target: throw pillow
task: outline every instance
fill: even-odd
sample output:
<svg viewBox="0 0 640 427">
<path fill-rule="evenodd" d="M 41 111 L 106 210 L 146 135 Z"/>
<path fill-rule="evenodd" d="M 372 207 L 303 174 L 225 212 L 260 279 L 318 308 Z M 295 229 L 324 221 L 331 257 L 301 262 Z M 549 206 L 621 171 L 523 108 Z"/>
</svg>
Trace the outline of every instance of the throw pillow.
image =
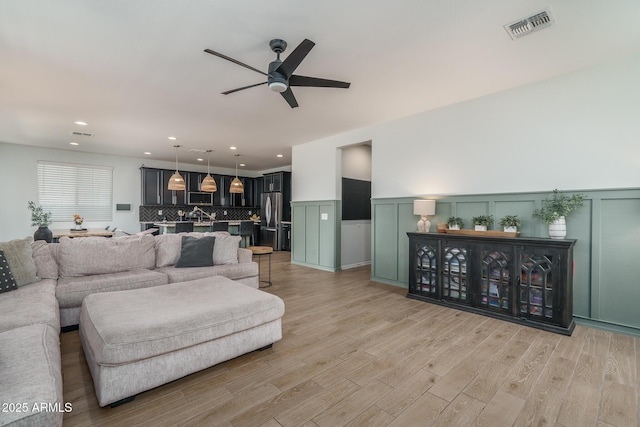
<svg viewBox="0 0 640 427">
<path fill-rule="evenodd" d="M 216 237 L 216 243 L 213 249 L 213 261 L 214 265 L 238 264 L 238 251 L 242 237 L 238 235 L 221 235 Z"/>
<path fill-rule="evenodd" d="M 176 264 L 176 268 L 191 267 L 197 267 L 214 266 L 213 257 L 215 238 L 211 236 L 198 238 L 191 236 L 183 235 L 182 238 L 180 258 Z"/>
<path fill-rule="evenodd" d="M 0 293 L 6 292 L 17 289 L 17 285 L 13 276 L 10 269 L 3 250 L 0 250 Z"/>
<path fill-rule="evenodd" d="M 3 250 L 10 269 L 16 282 L 17 286 L 21 286 L 41 280 L 36 275 L 37 271 L 35 263 L 32 257 L 32 253 L 31 244 L 33 240 L 31 236 L 23 239 L 18 239 L 7 242 L 0 242 L 0 250 Z"/>
</svg>

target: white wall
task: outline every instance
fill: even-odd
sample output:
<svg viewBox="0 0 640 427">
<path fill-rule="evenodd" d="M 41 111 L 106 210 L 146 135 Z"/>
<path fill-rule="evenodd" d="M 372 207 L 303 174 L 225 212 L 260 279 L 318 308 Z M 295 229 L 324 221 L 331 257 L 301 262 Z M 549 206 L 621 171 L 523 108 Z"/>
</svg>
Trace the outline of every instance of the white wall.
<svg viewBox="0 0 640 427">
<path fill-rule="evenodd" d="M 99 155 L 68 150 L 59 150 L 4 143 L 0 142 L 0 180 L 2 187 L 0 194 L 0 242 L 32 235 L 36 228 L 31 226 L 31 216 L 26 203 L 31 200 L 37 202 L 38 191 L 37 184 L 37 161 L 43 160 L 113 167 L 113 222 L 85 222 L 86 227 L 103 228 L 108 225 L 125 231 L 136 232 L 140 230 L 139 217 L 139 209 L 141 193 L 141 177 L 139 169 L 143 163 L 145 166 L 172 169 L 176 166 L 174 162 L 153 161 L 148 159 Z M 70 228 L 72 224 L 71 218 L 68 222 L 55 222 L 49 228 Z M 131 204 L 132 211 L 116 211 L 114 206 L 118 203 Z M 188 165 L 187 170 L 206 172 L 206 165 Z M 235 174 L 235 169 L 216 168 L 215 173 Z"/>
<path fill-rule="evenodd" d="M 341 268 L 343 269 L 370 264 L 371 262 L 371 220 L 366 220 L 343 220 L 341 224 Z M 341 171 L 342 177 L 366 181 L 371 181 L 371 146 L 360 144 L 342 148 L 342 152 Z"/>
<path fill-rule="evenodd" d="M 487 193 L 584 189 L 631 188 L 640 186 L 640 120 L 638 116 L 640 89 L 637 78 L 640 73 L 640 55 L 514 89 L 397 120 L 341 134 L 293 147 L 293 201 L 340 199 L 335 185 L 341 171 L 336 170 L 335 152 L 337 148 L 368 140 L 372 140 L 372 198 L 446 194 L 476 194 Z"/>
</svg>

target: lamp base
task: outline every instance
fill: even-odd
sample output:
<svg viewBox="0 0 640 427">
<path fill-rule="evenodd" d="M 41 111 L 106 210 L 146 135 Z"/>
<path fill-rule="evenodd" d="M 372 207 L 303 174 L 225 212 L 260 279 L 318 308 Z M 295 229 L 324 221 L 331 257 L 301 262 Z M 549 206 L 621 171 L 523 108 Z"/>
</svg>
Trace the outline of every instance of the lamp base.
<svg viewBox="0 0 640 427">
<path fill-rule="evenodd" d="M 420 220 L 417 223 L 417 232 L 420 233 L 426 233 L 430 231 L 430 227 L 431 223 L 430 222 L 426 216 L 422 216 Z"/>
</svg>

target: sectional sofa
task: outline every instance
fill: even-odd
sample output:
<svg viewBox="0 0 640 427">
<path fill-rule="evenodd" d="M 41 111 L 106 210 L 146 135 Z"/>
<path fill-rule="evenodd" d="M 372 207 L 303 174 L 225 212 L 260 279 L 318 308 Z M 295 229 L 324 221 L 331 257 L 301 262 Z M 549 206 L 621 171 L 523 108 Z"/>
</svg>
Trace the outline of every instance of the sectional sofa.
<svg viewBox="0 0 640 427">
<path fill-rule="evenodd" d="M 63 237 L 59 243 L 32 242 L 31 238 L 0 243 L 0 263 L 5 257 L 17 285 L 13 289 L 0 293 L 0 376 L 2 383 L 0 390 L 0 426 L 60 426 L 65 412 L 73 409 L 63 399 L 59 335 L 61 327 L 72 328 L 78 324 L 83 298 L 90 294 L 151 287 L 215 276 L 223 276 L 253 288 L 259 288 L 258 265 L 252 261 L 252 252 L 239 247 L 239 236 L 232 236 L 225 232 L 168 234 L 159 236 L 145 235 L 111 238 L 89 237 L 72 239 Z M 182 240 L 185 235 L 189 238 L 198 238 L 206 235 L 216 237 L 212 257 L 214 266 L 182 267 L 178 265 L 185 256 Z M 0 277 L 7 274 L 6 270 L 0 269 Z"/>
</svg>

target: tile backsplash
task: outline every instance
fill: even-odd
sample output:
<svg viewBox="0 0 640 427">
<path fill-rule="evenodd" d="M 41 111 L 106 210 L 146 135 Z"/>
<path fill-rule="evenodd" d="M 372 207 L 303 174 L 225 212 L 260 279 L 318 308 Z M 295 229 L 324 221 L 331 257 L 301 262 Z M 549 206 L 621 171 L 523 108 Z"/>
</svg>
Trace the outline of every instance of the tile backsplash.
<svg viewBox="0 0 640 427">
<path fill-rule="evenodd" d="M 178 211 L 182 210 L 185 214 L 193 210 L 193 206 L 146 206 L 142 205 L 139 210 L 139 218 L 140 222 L 153 222 L 165 220 L 170 221 L 175 221 L 179 220 Z M 252 214 L 260 214 L 257 208 L 235 207 L 217 207 L 209 206 L 203 208 L 204 211 L 211 214 L 216 213 L 216 220 L 248 220 Z M 162 215 L 158 215 L 158 210 L 162 210 Z M 209 220 L 205 216 L 204 220 Z M 226 216 L 224 214 L 226 210 Z"/>
</svg>

